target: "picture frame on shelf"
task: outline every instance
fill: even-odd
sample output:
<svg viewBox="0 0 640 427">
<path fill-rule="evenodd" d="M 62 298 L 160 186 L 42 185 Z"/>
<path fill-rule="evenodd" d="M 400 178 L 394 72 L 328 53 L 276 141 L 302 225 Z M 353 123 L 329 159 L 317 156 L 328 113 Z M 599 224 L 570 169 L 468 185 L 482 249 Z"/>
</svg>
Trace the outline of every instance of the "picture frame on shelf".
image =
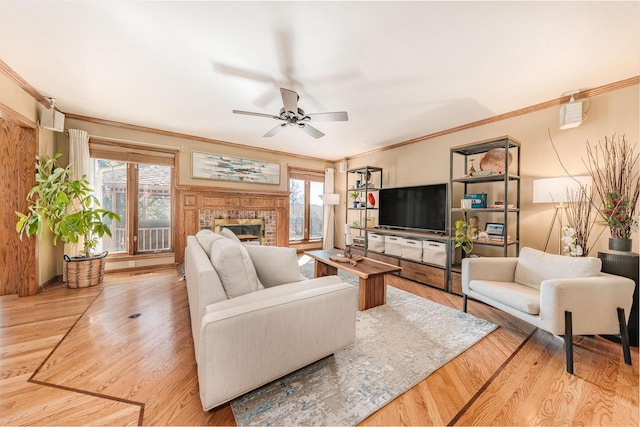
<svg viewBox="0 0 640 427">
<path fill-rule="evenodd" d="M 504 235 L 504 224 L 502 223 L 491 223 L 489 222 L 485 224 L 485 232 L 489 237 L 490 238 L 494 237 L 498 237 L 502 238 Z"/>
</svg>

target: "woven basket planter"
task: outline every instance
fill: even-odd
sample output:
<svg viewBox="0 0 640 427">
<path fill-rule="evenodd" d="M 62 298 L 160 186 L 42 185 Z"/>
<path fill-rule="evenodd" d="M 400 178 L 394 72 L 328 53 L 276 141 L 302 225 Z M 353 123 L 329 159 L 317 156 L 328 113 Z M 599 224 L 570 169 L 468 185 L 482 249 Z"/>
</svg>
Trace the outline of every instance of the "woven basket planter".
<svg viewBox="0 0 640 427">
<path fill-rule="evenodd" d="M 64 264 L 65 274 L 64 275 L 66 279 L 65 284 L 67 288 L 80 288 L 89 287 L 101 284 L 103 281 L 106 257 L 109 251 L 106 251 L 98 255 L 90 257 L 70 257 L 64 254 L 65 266 Z"/>
</svg>

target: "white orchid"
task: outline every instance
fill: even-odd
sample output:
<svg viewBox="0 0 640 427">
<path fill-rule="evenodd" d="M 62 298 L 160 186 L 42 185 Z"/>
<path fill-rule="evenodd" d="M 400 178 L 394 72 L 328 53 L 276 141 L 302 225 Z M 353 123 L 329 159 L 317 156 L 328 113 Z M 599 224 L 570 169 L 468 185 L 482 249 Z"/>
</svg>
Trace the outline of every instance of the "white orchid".
<svg viewBox="0 0 640 427">
<path fill-rule="evenodd" d="M 583 256 L 583 249 L 581 245 L 576 244 L 576 229 L 572 227 L 567 226 L 563 226 L 562 230 L 564 235 L 561 240 L 564 244 L 564 252 L 573 257 L 578 257 Z"/>
</svg>

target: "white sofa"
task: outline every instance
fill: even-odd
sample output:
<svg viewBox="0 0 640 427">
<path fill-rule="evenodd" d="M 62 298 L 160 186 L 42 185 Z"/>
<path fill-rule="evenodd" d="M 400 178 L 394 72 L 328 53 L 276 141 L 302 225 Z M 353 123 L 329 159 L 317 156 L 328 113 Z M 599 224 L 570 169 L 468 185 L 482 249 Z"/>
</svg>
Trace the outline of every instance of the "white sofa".
<svg viewBox="0 0 640 427">
<path fill-rule="evenodd" d="M 552 334 L 565 336 L 568 372 L 573 373 L 572 352 L 572 335 L 622 334 L 624 361 L 631 364 L 626 327 L 622 326 L 628 320 L 635 285 L 632 279 L 601 273 L 601 260 L 593 257 L 576 258 L 549 254 L 530 248 L 523 248 L 518 257 L 498 258 L 491 257 L 465 258 L 462 262 L 463 311 L 467 312 L 467 296 L 506 312 Z"/>
<path fill-rule="evenodd" d="M 356 287 L 342 282 L 336 275 L 308 280 L 301 276 L 295 249 L 269 246 L 246 246 L 209 231 L 201 231 L 195 236 L 188 236 L 185 254 L 185 272 L 201 399 L 204 410 L 208 410 L 355 343 Z"/>
</svg>

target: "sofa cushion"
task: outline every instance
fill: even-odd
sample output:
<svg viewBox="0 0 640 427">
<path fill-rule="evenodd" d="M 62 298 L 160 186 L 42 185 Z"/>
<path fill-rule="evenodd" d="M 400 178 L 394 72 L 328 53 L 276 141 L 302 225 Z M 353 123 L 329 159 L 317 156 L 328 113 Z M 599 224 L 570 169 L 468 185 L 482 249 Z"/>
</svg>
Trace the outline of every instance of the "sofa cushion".
<svg viewBox="0 0 640 427">
<path fill-rule="evenodd" d="M 227 297 L 231 298 L 253 292 L 259 289 L 259 281 L 253 264 L 244 246 L 230 239 L 223 238 L 215 241 L 212 246 L 211 253 L 211 262 L 217 273 L 221 281 Z"/>
<path fill-rule="evenodd" d="M 216 240 L 224 238 L 224 237 L 220 235 L 215 233 L 211 230 L 200 230 L 195 236 L 198 242 L 203 249 L 209 258 L 211 255 L 211 248 L 213 244 Z"/>
<path fill-rule="evenodd" d="M 234 232 L 227 228 L 222 228 L 220 231 L 220 235 L 221 235 L 238 243 L 240 243 L 241 242 Z"/>
<path fill-rule="evenodd" d="M 252 261 L 257 273 L 260 282 L 267 288 L 274 286 L 305 280 L 300 271 L 296 249 L 283 247 L 251 245 L 245 247 Z"/>
<path fill-rule="evenodd" d="M 231 299 L 210 304 L 204 310 L 204 314 L 212 313 L 265 300 L 269 298 L 276 298 L 294 293 L 316 290 L 323 287 L 343 283 L 341 279 L 337 276 L 324 276 L 319 278 L 309 279 L 286 286 L 277 286 L 266 289 L 262 292 L 257 292 L 243 295 L 242 298 Z"/>
<path fill-rule="evenodd" d="M 581 278 L 597 276 L 601 269 L 601 259 L 592 257 L 573 257 L 550 254 L 533 249 L 525 247 L 520 252 L 517 265 L 515 271 L 514 281 L 521 284 L 540 290 L 540 285 L 542 281 L 549 279 Z"/>
<path fill-rule="evenodd" d="M 479 280 L 472 280 L 469 284 L 469 289 L 491 299 L 523 312 L 534 315 L 538 315 L 540 311 L 540 292 L 534 288 L 511 282 L 502 282 Z"/>
</svg>

